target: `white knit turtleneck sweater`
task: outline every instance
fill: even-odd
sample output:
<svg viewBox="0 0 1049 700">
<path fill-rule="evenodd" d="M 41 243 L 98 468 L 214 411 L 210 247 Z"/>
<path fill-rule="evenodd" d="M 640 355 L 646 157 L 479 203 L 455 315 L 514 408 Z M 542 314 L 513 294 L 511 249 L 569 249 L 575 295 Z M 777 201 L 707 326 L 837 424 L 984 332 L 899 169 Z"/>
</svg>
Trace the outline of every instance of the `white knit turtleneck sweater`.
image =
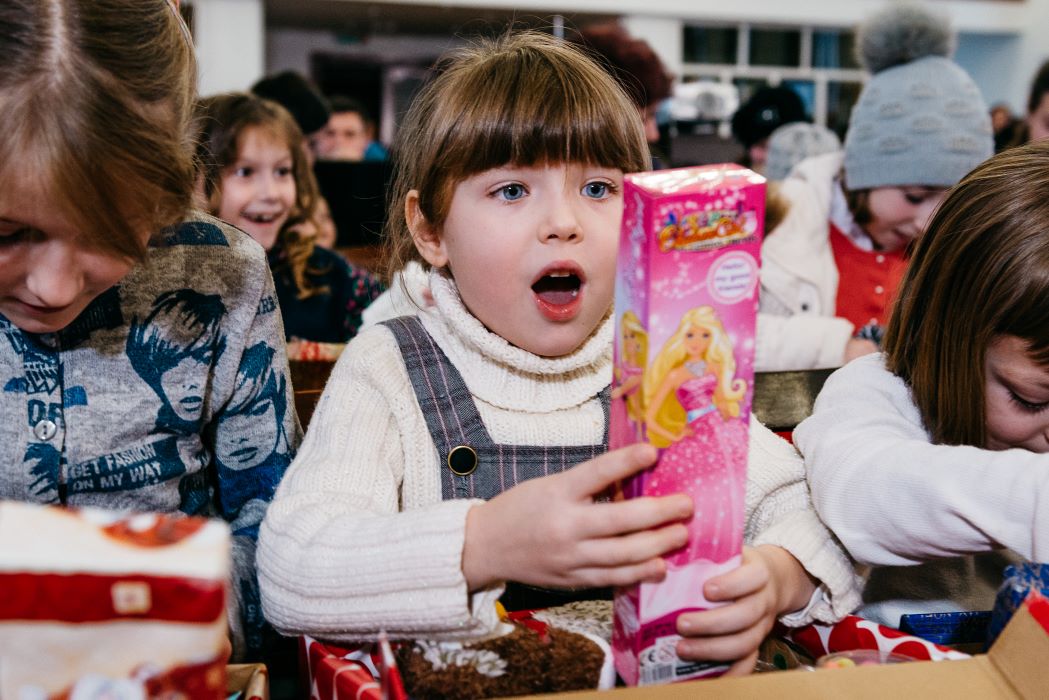
<svg viewBox="0 0 1049 700">
<path fill-rule="evenodd" d="M 378 325 L 358 334 L 340 358 L 318 405 L 303 445 L 281 484 L 261 529 L 257 561 L 265 615 L 279 631 L 347 641 L 373 638 L 381 628 L 395 638 L 471 639 L 489 634 L 498 623 L 494 603 L 502 592 L 502 586 L 469 594 L 461 568 L 466 516 L 477 500 L 442 501 L 439 458 L 391 331 Z M 607 320 L 571 356 L 543 358 L 513 346 L 490 332 L 464 307 L 453 282 L 437 273 L 431 275 L 431 290 L 437 305 L 420 313 L 423 324 L 462 375 L 493 441 L 506 444 L 585 445 L 602 441 L 605 415 L 597 395 L 611 380 L 612 321 Z M 803 616 L 788 621 L 794 623 L 839 617 L 858 603 L 856 580 L 847 557 L 819 521 L 809 502 L 802 461 L 789 445 L 752 420 L 745 537 L 750 544 L 775 543 L 791 551 L 825 586 Z"/>
</svg>

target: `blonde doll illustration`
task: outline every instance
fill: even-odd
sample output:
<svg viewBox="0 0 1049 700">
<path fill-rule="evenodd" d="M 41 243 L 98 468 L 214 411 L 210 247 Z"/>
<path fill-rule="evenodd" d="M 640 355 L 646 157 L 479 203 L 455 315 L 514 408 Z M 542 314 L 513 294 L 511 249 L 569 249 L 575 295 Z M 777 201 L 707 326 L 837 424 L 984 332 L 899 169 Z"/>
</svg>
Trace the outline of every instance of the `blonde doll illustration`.
<svg viewBox="0 0 1049 700">
<path fill-rule="evenodd" d="M 635 438 L 639 441 L 643 439 L 643 395 L 641 389 L 643 372 L 647 363 L 648 341 L 648 334 L 637 315 L 632 311 L 628 310 L 621 316 L 620 327 L 622 353 L 619 364 L 615 368 L 616 387 L 611 392 L 612 412 L 625 412 L 635 429 Z"/>
<path fill-rule="evenodd" d="M 699 558 L 714 562 L 725 562 L 739 552 L 744 517 L 744 484 L 747 449 L 747 429 L 738 414 L 747 386 L 745 380 L 734 377 L 736 366 L 731 341 L 712 307 L 702 306 L 687 312 L 644 376 L 643 397 L 648 440 L 663 449 L 658 468 L 646 476 L 645 492 L 655 495 L 683 492 L 693 495 L 695 505 L 692 528 L 693 535 L 686 547 L 666 557 L 671 566 L 680 566 Z"/>
</svg>

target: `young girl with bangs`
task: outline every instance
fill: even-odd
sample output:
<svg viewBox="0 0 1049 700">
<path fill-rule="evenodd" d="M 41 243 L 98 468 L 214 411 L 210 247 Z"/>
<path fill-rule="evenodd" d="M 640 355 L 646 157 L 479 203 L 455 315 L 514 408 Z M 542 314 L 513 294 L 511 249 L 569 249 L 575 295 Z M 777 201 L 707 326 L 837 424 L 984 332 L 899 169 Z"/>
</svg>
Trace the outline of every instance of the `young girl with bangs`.
<svg viewBox="0 0 1049 700">
<path fill-rule="evenodd" d="M 1009 551 L 1035 561 L 1049 561 L 1049 253 L 1049 142 L 1004 151 L 976 169 L 952 190 L 916 247 L 887 331 L 884 353 L 853 361 L 830 377 L 816 403 L 814 414 L 798 427 L 793 436 L 805 458 L 816 509 L 857 560 L 875 568 L 865 594 L 868 614 L 895 626 L 901 613 L 991 608 Z"/>
<path fill-rule="evenodd" d="M 303 137 L 292 115 L 278 104 L 247 93 L 229 93 L 201 99 L 196 111 L 199 126 L 198 157 L 202 169 L 200 187 L 210 213 L 244 230 L 266 250 L 288 339 L 341 343 L 354 336 L 361 325 L 361 313 L 382 291 L 382 285 L 374 275 L 350 265 L 338 255 L 316 244 L 316 233 L 322 229 L 317 213 L 321 200 L 315 179 L 302 149 Z"/>
<path fill-rule="evenodd" d="M 281 387 L 287 383 L 286 351 L 265 256 L 251 240 L 232 227 L 191 209 L 194 181 L 191 124 L 196 69 L 189 34 L 171 0 L 8 0 L 0 5 L 0 119 L 7 127 L 0 132 L 0 427 L 0 498 L 42 503 L 223 517 L 233 529 L 233 567 L 229 619 L 235 657 L 260 658 L 266 639 L 254 568 L 255 540 L 265 509 L 301 437 L 290 394 L 272 395 L 273 411 L 231 413 L 253 396 L 245 376 L 265 376 Z M 239 454 L 258 453 L 266 458 L 237 464 L 219 458 L 234 443 Z"/>
<path fill-rule="evenodd" d="M 383 628 L 392 638 L 479 639 L 498 630 L 497 599 L 511 608 L 541 607 L 601 592 L 564 590 L 660 580 L 666 573 L 665 555 L 685 545 L 692 504 L 684 494 L 617 502 L 597 502 L 612 484 L 654 464 L 656 449 L 640 444 L 605 454 L 614 325 L 611 315 L 624 174 L 650 167 L 639 114 L 609 75 L 569 44 L 528 32 L 455 52 L 416 98 L 399 133 L 399 167 L 387 232 L 396 260 L 421 260 L 428 268 L 433 305 L 361 332 L 342 355 L 321 399 L 303 449 L 291 467 L 263 529 L 261 558 L 266 616 L 281 630 L 336 640 L 372 640 Z M 836 619 L 857 602 L 851 565 L 810 509 L 800 460 L 791 447 L 754 422 L 750 462 L 758 477 L 748 485 L 745 564 L 708 584 L 705 594 L 725 607 L 680 616 L 678 652 L 687 659 L 735 660 L 737 672 L 751 668 L 761 639 L 781 615 L 790 623 Z"/>
</svg>

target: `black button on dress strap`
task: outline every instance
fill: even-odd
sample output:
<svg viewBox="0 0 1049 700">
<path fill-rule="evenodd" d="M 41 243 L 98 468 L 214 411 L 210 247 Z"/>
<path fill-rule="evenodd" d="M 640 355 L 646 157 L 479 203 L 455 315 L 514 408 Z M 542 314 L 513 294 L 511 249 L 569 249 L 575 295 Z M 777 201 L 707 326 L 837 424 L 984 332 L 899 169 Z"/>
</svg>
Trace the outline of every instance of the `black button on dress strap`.
<svg viewBox="0 0 1049 700">
<path fill-rule="evenodd" d="M 478 465 L 478 456 L 476 451 L 472 447 L 465 445 L 458 445 L 450 450 L 446 460 L 449 468 L 455 475 L 464 477 L 473 473 L 476 469 Z"/>
</svg>

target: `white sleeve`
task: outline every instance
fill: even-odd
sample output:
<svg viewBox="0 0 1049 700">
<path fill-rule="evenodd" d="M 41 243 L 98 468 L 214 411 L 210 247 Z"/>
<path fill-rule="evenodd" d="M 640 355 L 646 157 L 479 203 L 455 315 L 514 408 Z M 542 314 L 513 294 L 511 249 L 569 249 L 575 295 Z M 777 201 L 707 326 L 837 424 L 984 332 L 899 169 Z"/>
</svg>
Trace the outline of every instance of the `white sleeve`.
<svg viewBox="0 0 1049 700">
<path fill-rule="evenodd" d="M 852 337 L 854 329 L 852 324 L 844 318 L 796 314 L 788 317 L 759 312 L 757 319 L 755 365 L 756 371 L 776 371 L 829 368 L 839 367 L 842 363 L 847 342 Z"/>
<path fill-rule="evenodd" d="M 469 595 L 461 566 L 467 512 L 478 500 L 441 501 L 436 493 L 432 503 L 407 511 L 400 510 L 407 452 L 397 418 L 418 409 L 410 389 L 403 395 L 407 380 L 396 345 L 384 326 L 361 333 L 341 356 L 322 395 L 305 440 L 277 492 L 261 528 L 258 553 L 259 580 L 265 616 L 284 634 L 309 634 L 328 639 L 346 641 L 372 639 L 382 629 L 395 638 L 463 639 L 485 635 L 498 625 L 495 603 L 502 591 L 501 585 Z"/>
<path fill-rule="evenodd" d="M 931 444 L 907 385 L 884 367 L 883 355 L 875 354 L 857 359 L 831 376 L 816 401 L 813 414 L 794 430 L 794 441 L 804 455 L 813 501 L 820 516 L 860 563 L 875 565 L 908 565 L 939 558 L 977 553 L 1004 547 L 1037 562 L 1049 558 L 1049 456 L 1022 450 L 993 451 L 972 447 Z"/>
</svg>

